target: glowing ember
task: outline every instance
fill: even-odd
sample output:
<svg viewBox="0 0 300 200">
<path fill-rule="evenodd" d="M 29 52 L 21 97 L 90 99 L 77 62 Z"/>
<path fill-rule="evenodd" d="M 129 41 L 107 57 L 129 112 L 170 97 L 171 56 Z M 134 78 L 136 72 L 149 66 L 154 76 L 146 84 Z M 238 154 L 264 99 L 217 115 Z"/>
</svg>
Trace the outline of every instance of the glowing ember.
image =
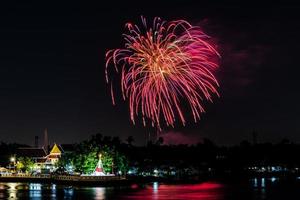
<svg viewBox="0 0 300 200">
<path fill-rule="evenodd" d="M 125 24 L 129 32 L 124 34 L 125 48 L 112 50 L 108 51 L 106 55 L 106 82 L 110 83 L 112 100 L 114 105 L 115 102 L 112 83 L 109 78 L 109 65 L 113 64 L 115 71 L 121 73 L 121 87 L 124 100 L 129 99 L 130 115 L 131 119 L 134 124 L 137 116 L 141 115 L 145 127 L 148 120 L 152 125 L 161 129 L 161 123 L 165 121 L 165 125 L 174 127 L 175 122 L 178 117 L 184 126 L 186 122 L 183 110 L 186 101 L 192 113 L 195 123 L 200 119 L 200 114 L 204 112 L 202 103 L 204 99 L 212 102 L 212 94 L 219 96 L 217 91 L 218 83 L 213 73 L 218 66 L 217 62 L 219 54 L 207 41 L 210 38 L 198 27 L 192 26 L 187 21 L 181 20 L 168 22 L 164 21 L 159 18 L 155 18 L 150 28 L 146 23 L 146 19 L 142 17 L 143 30 L 136 25 L 129 23 Z"/>
</svg>

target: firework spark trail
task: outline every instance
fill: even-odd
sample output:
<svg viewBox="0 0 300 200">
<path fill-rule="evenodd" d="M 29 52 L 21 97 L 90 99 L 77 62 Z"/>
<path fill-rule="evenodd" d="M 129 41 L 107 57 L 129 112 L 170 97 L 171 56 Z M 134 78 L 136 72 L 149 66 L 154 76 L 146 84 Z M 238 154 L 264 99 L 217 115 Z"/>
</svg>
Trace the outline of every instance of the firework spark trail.
<svg viewBox="0 0 300 200">
<path fill-rule="evenodd" d="M 219 67 L 216 61 L 219 56 L 218 52 L 206 41 L 210 38 L 198 27 L 193 26 L 186 21 L 180 20 L 169 22 L 164 21 L 157 17 L 153 21 L 152 27 L 148 27 L 146 19 L 142 17 L 143 30 L 136 25 L 129 23 L 125 25 L 129 33 L 123 34 L 124 40 L 126 41 L 124 49 L 119 49 L 111 50 L 106 53 L 106 81 L 110 84 L 109 73 L 111 63 L 117 73 L 121 70 L 121 89 L 124 100 L 129 99 L 130 117 L 134 124 L 137 116 L 141 115 L 144 126 L 150 120 L 151 124 L 161 129 L 162 120 L 168 126 L 174 127 L 177 117 L 184 126 L 186 122 L 183 111 L 183 102 L 187 102 L 192 113 L 195 122 L 199 121 L 201 113 L 205 112 L 202 103 L 205 100 L 212 102 L 212 94 L 219 96 L 217 89 L 219 85 L 213 73 Z M 111 94 L 113 103 L 115 105 L 115 100 L 113 92 L 113 87 L 111 82 Z"/>
</svg>

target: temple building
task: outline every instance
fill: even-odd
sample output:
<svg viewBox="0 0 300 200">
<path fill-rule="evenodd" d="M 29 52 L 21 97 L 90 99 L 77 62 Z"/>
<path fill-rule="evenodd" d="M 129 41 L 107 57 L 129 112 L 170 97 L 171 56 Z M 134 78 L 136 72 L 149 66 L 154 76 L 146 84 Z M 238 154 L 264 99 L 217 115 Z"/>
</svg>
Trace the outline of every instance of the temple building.
<svg viewBox="0 0 300 200">
<path fill-rule="evenodd" d="M 54 171 L 57 167 L 56 165 L 60 158 L 61 158 L 63 151 L 62 147 L 54 143 L 49 153 L 50 154 L 47 154 L 45 149 L 43 148 L 35 148 L 37 147 L 31 148 L 19 148 L 17 152 L 17 158 L 20 157 L 27 157 L 31 159 L 35 164 L 33 171 L 38 172 L 49 173 Z"/>
<path fill-rule="evenodd" d="M 47 155 L 45 149 L 43 148 L 38 148 L 34 147 L 34 148 L 29 147 L 27 148 L 19 148 L 17 151 L 17 155 L 16 153 L 17 158 L 20 157 L 26 157 L 31 159 L 35 164 L 35 168 L 37 169 L 41 169 L 44 165 L 47 159 Z"/>
<path fill-rule="evenodd" d="M 58 162 L 61 157 L 63 151 L 61 147 L 59 147 L 55 142 L 50 152 L 47 156 L 46 164 L 47 163 L 48 163 L 52 165 L 54 165 Z"/>
</svg>

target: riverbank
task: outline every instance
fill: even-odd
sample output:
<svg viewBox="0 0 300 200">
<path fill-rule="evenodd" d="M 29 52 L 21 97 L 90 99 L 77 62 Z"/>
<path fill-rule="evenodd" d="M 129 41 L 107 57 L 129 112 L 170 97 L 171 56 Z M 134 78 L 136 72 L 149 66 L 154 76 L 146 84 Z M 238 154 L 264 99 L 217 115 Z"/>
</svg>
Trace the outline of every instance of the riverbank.
<svg viewBox="0 0 300 200">
<path fill-rule="evenodd" d="M 59 184 L 78 185 L 103 185 L 107 186 L 112 185 L 121 185 L 128 184 L 129 180 L 124 176 L 80 176 L 60 175 L 1 175 L 0 178 L 0 182 L 24 182 L 45 183 L 52 183 Z"/>
<path fill-rule="evenodd" d="M 243 181 L 255 178 L 271 178 L 269 179 L 279 178 L 282 180 L 294 180 L 300 178 L 294 174 L 255 174 L 235 174 L 230 173 L 228 174 L 217 174 L 208 176 L 198 176 L 181 178 L 169 177 L 140 176 L 90 176 L 68 175 L 30 175 L 24 174 L 12 175 L 12 174 L 0 176 L 0 182 L 39 183 L 49 183 L 66 185 L 73 186 L 127 186 L 133 184 L 143 184 L 156 182 L 168 184 L 194 184 L 207 181 L 221 181 L 226 182 L 229 180 L 233 182 L 243 182 Z"/>
</svg>

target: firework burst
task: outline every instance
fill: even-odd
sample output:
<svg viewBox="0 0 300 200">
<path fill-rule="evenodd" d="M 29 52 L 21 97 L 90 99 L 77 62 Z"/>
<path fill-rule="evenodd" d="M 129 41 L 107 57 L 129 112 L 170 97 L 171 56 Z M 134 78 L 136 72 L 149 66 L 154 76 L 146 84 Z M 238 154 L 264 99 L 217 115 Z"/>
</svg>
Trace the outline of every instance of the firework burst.
<svg viewBox="0 0 300 200">
<path fill-rule="evenodd" d="M 186 21 L 180 20 L 168 22 L 164 21 L 157 17 L 150 26 L 146 24 L 146 19 L 142 17 L 142 28 L 130 23 L 126 23 L 127 33 L 123 35 L 125 42 L 125 48 L 111 50 L 106 53 L 106 81 L 110 86 L 113 105 L 115 102 L 113 87 L 109 74 L 110 65 L 114 65 L 114 71 L 120 74 L 121 87 L 123 99 L 129 101 L 130 118 L 135 125 L 136 116 L 141 116 L 144 126 L 149 122 L 160 129 L 163 122 L 167 126 L 174 126 L 177 118 L 184 126 L 186 122 L 184 108 L 187 104 L 196 123 L 200 119 L 200 115 L 204 112 L 203 103 L 204 99 L 212 102 L 212 97 L 214 94 L 219 96 L 217 89 L 219 85 L 213 73 L 218 66 L 217 62 L 219 55 L 217 51 L 206 41 L 210 38 L 199 27 L 193 26 Z"/>
</svg>

